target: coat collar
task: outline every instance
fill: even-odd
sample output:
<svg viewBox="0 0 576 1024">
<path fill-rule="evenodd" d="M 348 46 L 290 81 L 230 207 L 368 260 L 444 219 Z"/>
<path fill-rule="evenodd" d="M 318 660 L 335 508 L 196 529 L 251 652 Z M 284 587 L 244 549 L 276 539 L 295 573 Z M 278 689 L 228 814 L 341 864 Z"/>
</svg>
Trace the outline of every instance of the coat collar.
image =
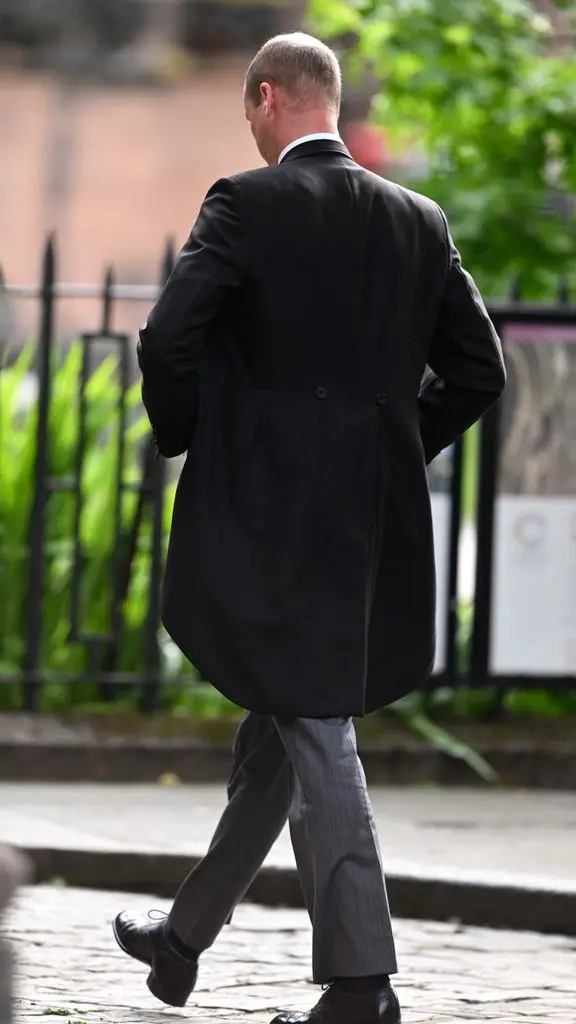
<svg viewBox="0 0 576 1024">
<path fill-rule="evenodd" d="M 304 157 L 313 156 L 320 154 L 335 154 L 353 159 L 349 151 L 343 142 L 335 139 L 316 139 L 300 143 L 290 150 L 283 158 L 281 164 Z"/>
</svg>

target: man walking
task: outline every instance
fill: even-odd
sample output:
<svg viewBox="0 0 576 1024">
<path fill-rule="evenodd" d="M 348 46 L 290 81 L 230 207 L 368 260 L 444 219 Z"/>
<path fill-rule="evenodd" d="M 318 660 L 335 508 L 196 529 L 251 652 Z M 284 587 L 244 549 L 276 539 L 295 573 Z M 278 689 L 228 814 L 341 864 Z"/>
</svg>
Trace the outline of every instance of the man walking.
<svg viewBox="0 0 576 1024">
<path fill-rule="evenodd" d="M 341 80 L 338 62 L 329 47 L 297 32 L 270 40 L 250 63 L 245 84 L 245 113 L 266 167 L 219 181 L 211 188 L 171 277 L 141 334 L 139 353 L 145 401 L 160 453 L 169 456 L 188 451 L 176 498 L 164 587 L 163 623 L 181 649 L 219 690 L 248 711 L 237 734 L 226 808 L 206 856 L 183 882 L 166 921 L 119 915 L 113 927 L 123 950 L 150 966 L 149 989 L 167 1004 L 183 1006 L 195 985 L 199 955 L 210 946 L 242 897 L 285 823 L 289 822 L 302 889 L 313 927 L 313 978 L 328 988 L 310 1013 L 280 1015 L 275 1021 L 323 1024 L 397 1024 L 401 1014 L 389 977 L 398 970 L 379 848 L 352 719 L 398 699 L 425 678 L 434 658 L 434 558 L 426 464 L 468 427 L 500 396 L 506 381 L 500 343 L 473 282 L 463 270 L 443 213 L 434 202 L 375 176 L 356 164 L 337 135 Z"/>
</svg>

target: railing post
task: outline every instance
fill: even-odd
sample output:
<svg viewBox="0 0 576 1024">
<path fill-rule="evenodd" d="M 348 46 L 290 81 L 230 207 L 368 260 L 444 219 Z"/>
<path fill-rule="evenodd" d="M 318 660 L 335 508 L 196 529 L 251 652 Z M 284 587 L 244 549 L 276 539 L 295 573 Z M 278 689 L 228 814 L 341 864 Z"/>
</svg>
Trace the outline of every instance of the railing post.
<svg viewBox="0 0 576 1024">
<path fill-rule="evenodd" d="M 458 591 L 459 558 L 462 517 L 463 440 L 460 436 L 454 446 L 452 456 L 451 498 L 448 559 L 448 580 L 445 671 L 451 686 L 456 682 L 459 672 L 457 643 L 459 622 Z"/>
<path fill-rule="evenodd" d="M 151 468 L 150 482 L 152 493 L 152 526 L 149 601 L 146 624 L 145 647 L 145 679 L 141 692 L 140 709 L 145 712 L 150 712 L 156 709 L 160 687 L 161 659 L 158 639 L 161 611 L 161 591 L 163 567 L 163 527 L 165 468 L 164 460 L 160 456 Z"/>
<path fill-rule="evenodd" d="M 557 301 L 559 306 L 564 307 L 570 305 L 570 288 L 566 277 L 561 277 L 558 282 Z"/>
<path fill-rule="evenodd" d="M 110 265 L 105 272 L 102 289 L 102 314 L 101 331 L 103 335 L 111 333 L 112 314 L 113 300 L 112 291 L 115 280 L 114 269 Z"/>
<path fill-rule="evenodd" d="M 146 623 L 145 648 L 146 670 L 140 696 L 140 709 L 144 712 L 151 712 L 156 708 L 160 686 L 161 660 L 158 638 L 161 609 L 161 590 L 163 567 L 163 527 L 165 472 L 165 461 L 160 455 L 156 459 L 153 447 L 147 450 L 152 459 L 148 465 L 147 477 L 150 487 L 152 522 L 150 584 L 150 596 Z M 160 270 L 160 284 L 162 288 L 172 271 L 175 259 L 172 239 L 167 239 Z"/>
<path fill-rule="evenodd" d="M 174 266 L 175 260 L 174 241 L 172 237 L 169 237 L 166 242 L 161 265 L 160 276 L 160 285 L 163 286 L 166 282 L 172 272 Z"/>
<path fill-rule="evenodd" d="M 510 303 L 518 304 L 522 302 L 523 294 L 523 282 L 521 277 L 517 276 L 511 283 L 510 290 Z"/>
<path fill-rule="evenodd" d="M 101 320 L 101 333 L 105 336 L 111 333 L 112 328 L 113 296 L 112 292 L 115 281 L 115 274 L 113 266 L 109 264 L 104 273 L 101 298 L 102 303 Z M 114 623 L 112 632 L 116 641 L 106 649 L 102 662 L 102 669 L 112 672 L 116 662 L 117 654 L 117 647 L 120 641 L 121 627 Z M 106 703 L 115 700 L 117 692 L 117 687 L 113 683 L 104 684 L 100 683 L 99 690 L 102 698 Z M 122 485 L 122 479 L 119 484 L 119 489 L 116 501 L 121 503 Z M 115 540 L 115 559 L 121 558 L 116 549 L 118 527 L 116 527 Z M 113 615 L 117 618 L 116 597 L 113 609 Z M 114 587 L 121 587 L 115 576 L 114 581 Z M 120 429 L 124 430 L 123 423 Z M 124 444 L 122 439 L 120 444 Z"/>
<path fill-rule="evenodd" d="M 41 290 L 41 312 L 38 343 L 38 410 L 36 430 L 36 447 L 34 469 L 34 484 L 29 533 L 29 551 L 26 620 L 26 649 L 23 661 L 23 709 L 30 711 L 37 710 L 38 704 L 42 642 L 46 516 L 48 493 L 47 481 L 50 455 L 49 420 L 51 389 L 52 351 L 54 316 L 55 248 L 53 235 L 47 241 L 44 254 Z"/>
<path fill-rule="evenodd" d="M 9 298 L 5 285 L 5 280 L 2 266 L 0 264 L 0 369 L 4 360 L 4 355 L 9 343 L 11 330 L 11 320 Z"/>
<path fill-rule="evenodd" d="M 494 524 L 497 480 L 500 408 L 497 402 L 482 419 L 480 427 L 480 440 L 479 471 L 477 505 L 477 541 L 473 624 L 471 646 L 470 672 L 472 684 L 483 685 L 488 681 L 490 665 L 489 660 L 491 629 L 494 530 Z M 494 319 L 497 332 L 501 335 L 502 325 Z"/>
</svg>

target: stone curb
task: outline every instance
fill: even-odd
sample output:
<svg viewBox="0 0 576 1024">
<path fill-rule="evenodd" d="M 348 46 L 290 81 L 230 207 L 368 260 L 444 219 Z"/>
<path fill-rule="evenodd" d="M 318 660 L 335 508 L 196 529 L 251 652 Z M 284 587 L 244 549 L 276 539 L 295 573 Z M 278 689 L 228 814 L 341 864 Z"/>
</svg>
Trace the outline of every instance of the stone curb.
<svg viewBox="0 0 576 1024">
<path fill-rule="evenodd" d="M 422 865 L 396 862 L 387 866 L 387 884 L 393 915 L 399 918 L 445 921 L 454 920 L 470 925 L 576 936 L 576 883 L 543 877 L 518 876 L 501 873 L 461 871 L 457 869 L 431 870 Z M 36 882 L 59 882 L 77 887 L 123 891 L 172 898 L 185 874 L 201 857 L 192 855 L 123 850 L 62 849 L 26 847 L 22 849 L 34 865 Z M 267 906 L 301 907 L 303 903 L 296 870 L 291 867 L 264 866 L 260 871 L 248 893 L 248 900 Z"/>
<path fill-rule="evenodd" d="M 163 774 L 174 774 L 186 783 L 226 782 L 230 765 L 230 751 L 239 720 L 231 715 L 207 719 L 192 715 L 181 718 L 162 712 L 147 716 L 133 712 L 115 712 L 109 715 L 64 713 L 58 714 L 0 713 L 0 781 L 93 782 L 155 782 Z M 514 722 L 453 724 L 447 727 L 455 739 L 474 748 L 497 771 L 499 783 L 507 787 L 576 790 L 576 715 L 571 718 Z M 430 783 L 459 786 L 486 785 L 464 762 L 442 753 L 389 717 L 370 717 L 356 721 L 359 747 L 371 784 L 416 785 Z"/>
<path fill-rule="evenodd" d="M 186 783 L 226 782 L 230 766 L 230 745 L 189 740 L 134 742 L 129 741 L 75 744 L 26 742 L 22 743 L 0 742 L 0 781 L 91 782 L 155 782 L 162 774 L 173 774 Z M 394 743 L 379 746 L 360 742 L 360 750 L 369 782 L 373 784 L 412 785 L 432 783 L 457 786 L 486 785 L 464 762 L 415 742 Z M 567 790 L 576 790 L 576 756 L 573 744 L 557 743 L 546 748 L 532 741 L 518 741 L 504 746 L 480 746 L 479 751 L 497 771 L 499 784 L 509 787 Z"/>
</svg>

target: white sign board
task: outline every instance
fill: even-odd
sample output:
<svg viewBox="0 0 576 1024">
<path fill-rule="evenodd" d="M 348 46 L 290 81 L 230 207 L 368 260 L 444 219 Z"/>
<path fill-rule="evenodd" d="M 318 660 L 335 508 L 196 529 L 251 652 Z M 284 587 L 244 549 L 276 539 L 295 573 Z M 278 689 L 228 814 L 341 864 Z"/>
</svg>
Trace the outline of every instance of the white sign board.
<svg viewBox="0 0 576 1024">
<path fill-rule="evenodd" d="M 576 330 L 559 332 L 551 328 L 524 328 L 505 339 L 509 384 L 502 411 L 502 451 L 495 516 L 490 669 L 494 674 L 547 676 L 576 674 Z"/>
<path fill-rule="evenodd" d="M 429 466 L 429 477 L 434 537 L 437 599 L 436 604 L 436 655 L 433 673 L 441 673 L 446 667 L 446 629 L 449 594 L 449 543 L 451 508 L 450 490 L 452 479 L 452 463 L 451 450 L 447 449 Z"/>
<path fill-rule="evenodd" d="M 448 600 L 449 568 L 448 564 L 449 554 L 449 539 L 451 502 L 449 496 L 441 493 L 432 493 L 431 497 L 435 550 L 437 599 L 436 600 L 436 655 L 434 667 L 434 673 L 442 672 L 446 666 L 446 632 Z"/>
<path fill-rule="evenodd" d="M 496 534 L 491 669 L 500 674 L 543 675 L 576 675 L 576 498 L 514 495 L 503 495 L 498 499 L 495 524 Z"/>
</svg>

